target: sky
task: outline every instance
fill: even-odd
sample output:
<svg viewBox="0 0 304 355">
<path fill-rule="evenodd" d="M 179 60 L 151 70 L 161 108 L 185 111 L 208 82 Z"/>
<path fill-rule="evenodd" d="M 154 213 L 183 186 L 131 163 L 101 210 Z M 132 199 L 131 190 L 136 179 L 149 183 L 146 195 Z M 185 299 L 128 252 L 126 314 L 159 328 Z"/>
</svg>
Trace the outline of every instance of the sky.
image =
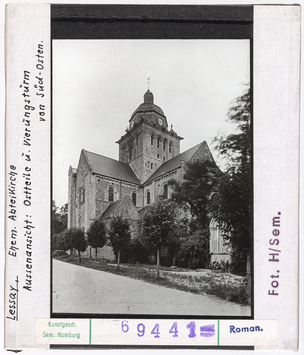
<svg viewBox="0 0 304 355">
<path fill-rule="evenodd" d="M 125 132 L 132 114 L 143 101 L 143 96 L 148 88 L 148 77 L 150 84 L 149 88 L 154 96 L 154 103 L 162 108 L 167 119 L 170 130 L 171 123 L 176 133 L 184 138 L 181 142 L 181 152 L 186 150 L 205 140 L 209 146 L 218 165 L 223 169 L 224 163 L 214 150 L 213 138 L 221 134 L 228 134 L 236 132 L 236 126 L 227 120 L 227 114 L 234 99 L 243 94 L 250 82 L 250 40 L 53 40 L 53 199 L 59 208 L 68 201 L 68 170 L 70 165 L 77 169 L 81 148 L 118 160 L 119 145 L 115 143 Z"/>
</svg>

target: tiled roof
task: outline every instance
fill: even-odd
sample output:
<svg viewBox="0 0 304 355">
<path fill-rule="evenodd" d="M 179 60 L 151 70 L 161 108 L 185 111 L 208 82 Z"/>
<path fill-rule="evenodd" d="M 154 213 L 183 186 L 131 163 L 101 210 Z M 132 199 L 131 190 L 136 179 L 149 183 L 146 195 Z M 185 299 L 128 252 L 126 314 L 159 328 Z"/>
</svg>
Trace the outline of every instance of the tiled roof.
<svg viewBox="0 0 304 355">
<path fill-rule="evenodd" d="M 110 204 L 107 208 L 102 214 L 99 218 L 103 219 L 111 217 L 113 213 L 114 213 L 119 206 L 121 204 L 122 200 L 118 200 Z"/>
<path fill-rule="evenodd" d="M 148 178 L 146 182 L 149 182 L 159 177 L 160 176 L 169 172 L 176 169 L 181 166 L 181 161 L 186 161 L 187 163 L 203 143 L 207 143 L 203 142 L 191 148 L 184 152 L 165 162 Z"/>
<path fill-rule="evenodd" d="M 133 171 L 129 165 L 107 157 L 98 154 L 83 150 L 84 154 L 86 157 L 88 162 L 92 169 L 93 173 L 94 173 L 117 179 L 120 179 L 124 181 L 133 183 L 138 184 L 140 183 L 138 179 Z"/>
</svg>

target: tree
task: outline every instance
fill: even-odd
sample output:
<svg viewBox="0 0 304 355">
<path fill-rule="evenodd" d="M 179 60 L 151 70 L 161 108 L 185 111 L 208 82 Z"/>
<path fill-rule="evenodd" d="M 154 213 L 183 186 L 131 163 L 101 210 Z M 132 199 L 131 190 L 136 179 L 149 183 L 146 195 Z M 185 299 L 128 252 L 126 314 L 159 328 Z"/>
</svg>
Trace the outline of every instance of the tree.
<svg viewBox="0 0 304 355">
<path fill-rule="evenodd" d="M 174 191 L 171 196 L 172 199 L 181 205 L 185 203 L 190 206 L 190 211 L 193 217 L 198 218 L 203 228 L 207 227 L 208 225 L 207 204 L 211 193 L 215 185 L 220 172 L 213 161 L 208 160 L 204 162 L 193 162 L 187 163 L 186 167 L 187 169 L 182 182 L 178 182 L 172 179 L 169 183 L 173 188 Z"/>
<path fill-rule="evenodd" d="M 251 99 L 251 91 L 249 87 L 244 94 L 236 99 L 233 104 L 228 113 L 228 120 L 237 124 L 239 131 L 238 133 L 227 135 L 229 136 L 221 136 L 214 139 L 216 143 L 216 148 L 222 157 L 226 158 L 227 164 L 227 172 L 235 171 L 239 171 L 251 165 L 251 128 L 250 124 L 251 118 L 251 111 L 250 107 Z"/>
<path fill-rule="evenodd" d="M 211 215 L 219 222 L 223 237 L 232 247 L 232 271 L 243 274 L 246 272 L 246 262 L 247 264 L 247 275 L 250 275 L 250 255 L 252 235 L 252 179 L 251 156 L 251 134 L 250 119 L 251 115 L 250 106 L 250 89 L 248 89 L 245 94 L 236 99 L 228 114 L 229 120 L 237 124 L 239 131 L 238 133 L 220 137 L 215 139 L 219 153 L 228 160 L 226 173 L 219 180 L 216 188 L 217 194 L 210 206 Z"/>
<path fill-rule="evenodd" d="M 131 235 L 128 220 L 123 218 L 122 216 L 114 216 L 111 221 L 110 226 L 109 236 L 111 244 L 113 248 L 113 250 L 117 258 L 117 266 L 119 269 L 120 262 L 121 252 L 126 252 L 129 246 L 131 239 Z"/>
<path fill-rule="evenodd" d="M 164 201 L 149 207 L 142 219 L 141 239 L 145 245 L 153 250 L 156 250 L 157 254 L 157 276 L 159 279 L 160 255 L 160 251 L 161 247 L 170 245 L 170 241 L 174 240 L 177 227 L 176 205 L 171 201 Z"/>
<path fill-rule="evenodd" d="M 67 227 L 68 204 L 63 205 L 60 209 L 57 207 L 55 202 L 53 199 L 52 204 L 52 233 L 53 235 L 58 234 L 64 231 Z"/>
<path fill-rule="evenodd" d="M 62 233 L 56 234 L 52 236 L 52 249 L 53 251 L 57 250 L 61 250 L 65 252 L 67 250 L 71 248 L 72 248 L 71 241 L 68 235 L 65 232 L 67 231 L 63 231 Z"/>
<path fill-rule="evenodd" d="M 107 238 L 107 230 L 105 224 L 100 220 L 95 220 L 90 226 L 89 230 L 87 231 L 88 243 L 92 248 L 95 248 L 95 263 L 97 260 L 97 247 L 101 248 L 106 244 Z"/>
<path fill-rule="evenodd" d="M 67 229 L 65 233 L 65 236 L 69 242 L 71 247 L 76 249 L 77 250 L 78 250 L 79 261 L 81 264 L 81 255 L 80 253 L 85 251 L 87 246 L 87 243 L 83 229 L 79 228 L 70 228 L 72 229 Z"/>
</svg>

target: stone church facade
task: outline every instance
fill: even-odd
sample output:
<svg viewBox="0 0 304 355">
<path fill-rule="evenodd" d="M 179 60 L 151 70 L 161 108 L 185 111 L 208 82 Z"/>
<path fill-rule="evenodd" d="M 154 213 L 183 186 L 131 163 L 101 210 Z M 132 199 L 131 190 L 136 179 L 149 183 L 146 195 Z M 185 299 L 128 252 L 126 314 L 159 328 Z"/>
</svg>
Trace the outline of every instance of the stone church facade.
<svg viewBox="0 0 304 355">
<path fill-rule="evenodd" d="M 119 146 L 119 161 L 82 149 L 77 169 L 70 166 L 69 170 L 68 205 L 68 228 L 77 227 L 86 230 L 95 219 L 102 219 L 108 227 L 111 217 L 118 214 L 128 218 L 131 226 L 131 235 L 136 233 L 136 222 L 142 209 L 158 201 L 170 198 L 172 191 L 167 182 L 173 178 L 178 181 L 182 181 L 185 173 L 185 166 L 187 162 L 214 160 L 208 146 L 205 141 L 180 154 L 180 142 L 183 138 L 178 135 L 172 128 L 168 129 L 167 119 L 162 109 L 154 103 L 153 94 L 148 90 L 144 96 L 144 102 L 134 111 L 129 120 L 129 126 L 125 133 L 117 142 Z M 216 254 L 215 260 L 230 258 L 229 254 L 221 242 L 216 242 L 216 238 L 221 238 L 218 232 L 214 233 L 214 226 L 212 226 L 210 248 L 211 256 Z M 97 255 L 112 260 L 114 256 L 109 247 L 105 247 Z M 218 248 L 219 243 L 222 247 Z"/>
</svg>

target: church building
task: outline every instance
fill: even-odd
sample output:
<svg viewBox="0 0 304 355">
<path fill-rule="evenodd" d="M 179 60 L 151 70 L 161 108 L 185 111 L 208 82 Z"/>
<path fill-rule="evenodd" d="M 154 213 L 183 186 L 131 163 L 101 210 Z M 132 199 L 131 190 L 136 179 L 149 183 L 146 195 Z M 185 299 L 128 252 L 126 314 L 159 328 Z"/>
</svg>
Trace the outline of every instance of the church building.
<svg viewBox="0 0 304 355">
<path fill-rule="evenodd" d="M 119 149 L 119 160 L 115 160 L 93 152 L 82 149 L 77 169 L 70 166 L 69 170 L 68 205 L 68 228 L 83 228 L 87 230 L 92 222 L 97 219 L 102 219 L 108 228 L 112 216 L 119 214 L 128 219 L 131 226 L 131 234 L 136 232 L 136 223 L 143 208 L 158 201 L 170 198 L 172 191 L 167 182 L 172 179 L 182 182 L 187 162 L 214 160 L 206 142 L 202 142 L 180 154 L 180 142 L 183 138 L 176 133 L 171 126 L 169 130 L 167 119 L 162 109 L 154 103 L 154 95 L 148 90 L 144 95 L 144 100 L 129 118 L 129 125 L 124 135 L 118 139 Z M 214 246 L 215 250 L 210 250 L 211 254 L 221 252 L 224 257 L 227 253 L 224 247 L 218 248 L 219 243 L 215 241 L 209 244 Z M 212 223 L 213 238 L 220 238 L 218 228 L 214 230 L 216 224 Z M 106 255 L 98 253 L 102 257 L 109 258 L 109 250 Z"/>
</svg>

